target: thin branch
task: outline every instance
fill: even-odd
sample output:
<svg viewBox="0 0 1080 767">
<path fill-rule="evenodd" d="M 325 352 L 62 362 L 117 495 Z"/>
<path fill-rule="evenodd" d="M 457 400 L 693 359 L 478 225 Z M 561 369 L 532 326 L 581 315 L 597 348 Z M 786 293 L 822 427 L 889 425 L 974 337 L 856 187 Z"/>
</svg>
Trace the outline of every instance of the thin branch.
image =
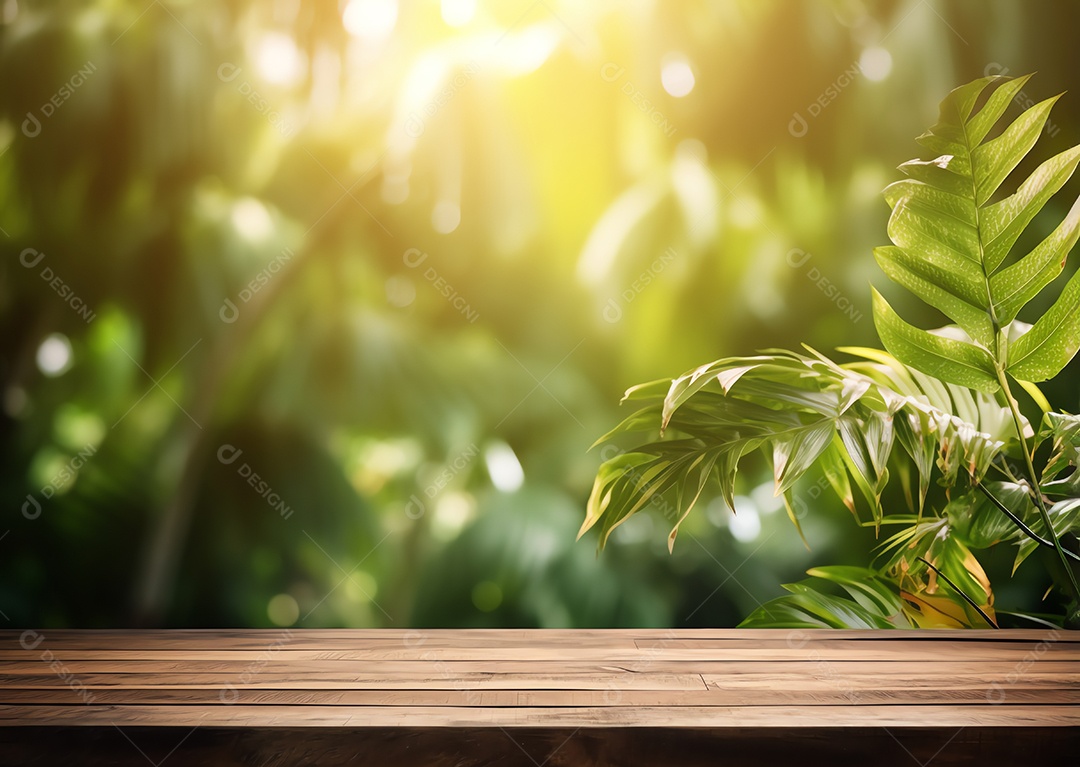
<svg viewBox="0 0 1080 767">
<path fill-rule="evenodd" d="M 985 621 L 994 629 L 999 629 L 999 626 L 981 609 L 977 603 L 973 600 L 964 592 L 939 569 L 921 556 L 915 558 L 925 564 L 931 569 L 962 597 L 970 606 L 974 608 Z"/>
<path fill-rule="evenodd" d="M 1066 556 L 1066 550 L 1060 542 L 1039 486 L 1039 476 L 1034 469 L 1033 456 L 1036 444 L 1029 447 L 1023 429 L 1023 419 L 1020 413 L 1018 403 L 1012 394 L 1004 368 L 1000 366 L 997 369 L 998 380 L 1010 408 L 1018 439 L 1020 441 L 1030 485 L 1030 490 L 1047 531 L 1048 538 L 1056 551 L 1068 581 L 1075 604 L 1080 605 L 1080 586 Z"/>
<path fill-rule="evenodd" d="M 1003 459 L 1000 465 L 995 461 L 992 466 L 1003 474 L 1011 481 L 1017 484 L 1020 484 L 1020 479 L 1012 472 L 1012 467 L 1008 461 Z"/>
<path fill-rule="evenodd" d="M 1053 549 L 1055 548 L 1052 542 L 1040 536 L 1036 533 L 994 496 L 984 485 L 980 483 L 974 486 L 981 492 L 1003 513 L 1028 537 L 1040 545 Z M 1064 549 L 1065 555 L 1080 563 L 1080 556 L 1068 549 Z"/>
<path fill-rule="evenodd" d="M 1053 623 L 1037 616 L 1018 612 L 999 610 L 996 612 L 1000 615 L 1007 615 L 1021 618 L 1050 628 L 1059 630 L 1063 628 L 1061 625 Z"/>
</svg>

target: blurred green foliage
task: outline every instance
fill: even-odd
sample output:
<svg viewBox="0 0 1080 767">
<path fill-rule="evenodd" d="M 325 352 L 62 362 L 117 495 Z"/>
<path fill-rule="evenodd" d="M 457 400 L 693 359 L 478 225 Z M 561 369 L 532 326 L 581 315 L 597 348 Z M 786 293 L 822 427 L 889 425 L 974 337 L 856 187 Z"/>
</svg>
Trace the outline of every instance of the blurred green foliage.
<svg viewBox="0 0 1080 767">
<path fill-rule="evenodd" d="M 619 527 L 603 557 L 573 540 L 600 456 L 585 449 L 618 418 L 617 399 L 630 383 L 677 374 L 700 361 L 770 347 L 875 343 L 866 286 L 889 211 L 879 194 L 948 89 L 986 73 L 1041 71 L 1034 100 L 1067 89 L 1074 42 L 1061 5 L 979 1 L 578 3 L 359 0 L 4 2 L 0 2 L 0 497 L 0 612 L 12 625 L 595 626 L 733 625 L 815 563 L 863 563 L 874 534 L 852 527 L 819 487 L 801 489 L 822 510 L 804 521 L 809 553 L 772 497 L 765 470 L 744 474 L 737 518 L 717 499 L 685 523 L 675 557 L 666 554 L 662 509 Z M 1045 153 L 1074 144 L 1080 101 L 1068 96 L 1057 106 Z M 1078 406 L 1075 362 L 1047 394 L 1066 409 Z M 897 293 L 889 296 L 906 317 L 928 326 L 938 319 Z M 996 587 L 999 604 L 1034 587 L 1019 578 Z M 1067 210 L 1066 194 L 1046 208 L 1043 235 Z"/>
</svg>

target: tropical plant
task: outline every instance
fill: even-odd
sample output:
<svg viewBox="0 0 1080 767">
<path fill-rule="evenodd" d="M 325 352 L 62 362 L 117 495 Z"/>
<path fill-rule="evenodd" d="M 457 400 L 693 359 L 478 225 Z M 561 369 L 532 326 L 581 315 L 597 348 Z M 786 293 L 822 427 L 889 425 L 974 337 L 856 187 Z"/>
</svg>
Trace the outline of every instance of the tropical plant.
<svg viewBox="0 0 1080 767">
<path fill-rule="evenodd" d="M 1033 105 L 1000 131 L 994 129 L 1027 82 L 1026 78 L 986 77 L 953 90 L 941 103 L 939 121 L 917 141 L 937 156 L 900 165 L 907 178 L 889 185 L 883 193 L 892 210 L 887 229 L 893 245 L 875 249 L 874 256 L 887 276 L 956 323 L 929 332 L 904 322 L 877 289 L 872 290 L 875 325 L 886 350 L 841 348 L 856 359 L 841 365 L 807 347 L 807 354 L 772 350 L 757 356 L 724 358 L 677 377 L 632 387 L 623 398 L 644 405 L 599 442 L 623 433 L 660 432 L 658 437 L 612 457 L 600 466 L 579 536 L 597 525 L 602 548 L 614 528 L 662 494 L 674 493 L 679 513 L 668 539 L 672 547 L 681 524 L 713 481 L 733 509 L 736 473 L 743 457 L 760 450 L 771 461 L 776 490 L 798 528 L 800 514 L 793 508 L 795 484 L 815 466 L 862 525 L 900 528 L 882 542 L 874 570 L 817 568 L 812 581 L 785 586 L 792 593 L 763 605 L 743 625 L 865 627 L 912 626 L 997 627 L 993 589 L 975 552 L 1005 543 L 1016 547 L 1013 571 L 1039 547 L 1053 553 L 1047 569 L 1065 605 L 1052 623 L 1078 620 L 1076 532 L 1080 530 L 1080 417 L 1052 410 L 1036 384 L 1058 375 L 1080 348 L 1080 270 L 1069 280 L 1054 303 L 1031 326 L 1017 317 L 1063 270 L 1067 256 L 1080 234 L 1080 200 L 1048 236 L 1024 254 L 1014 247 L 1035 216 L 1072 175 L 1080 158 L 1077 146 L 1044 161 L 1007 197 L 997 192 L 1036 143 L 1057 96 Z M 901 511 L 883 507 L 882 492 L 893 474 L 903 481 L 909 504 Z M 1023 414 L 1015 393 L 1022 389 L 1042 414 L 1037 429 Z M 828 583 L 840 586 L 845 595 L 828 593 Z M 943 489 L 927 501 L 933 483 Z"/>
</svg>

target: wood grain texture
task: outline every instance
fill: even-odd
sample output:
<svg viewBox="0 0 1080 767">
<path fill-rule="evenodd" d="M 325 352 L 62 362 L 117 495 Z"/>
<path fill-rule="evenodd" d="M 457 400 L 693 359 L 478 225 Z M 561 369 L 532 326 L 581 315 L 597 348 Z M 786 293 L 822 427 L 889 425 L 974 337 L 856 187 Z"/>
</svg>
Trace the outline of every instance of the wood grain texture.
<svg viewBox="0 0 1080 767">
<path fill-rule="evenodd" d="M 248 727 L 350 727 L 407 725 L 422 727 L 636 727 L 715 728 L 868 727 L 904 727 L 932 721 L 938 727 L 986 726 L 1003 728 L 1080 726 L 1080 707 L 1073 705 L 922 706 L 918 705 L 710 706 L 598 706 L 508 707 L 486 706 L 343 706 L 149 705 L 122 705 L 102 704 L 87 706 L 0 706 L 0 725 L 24 725 L 28 719 L 39 725 L 78 726 L 159 726 L 182 727 L 205 726 Z"/>
<path fill-rule="evenodd" d="M 891 632 L 631 629 L 627 630 L 342 630 L 0 631 L 0 728 L 227 728 L 231 729 L 330 728 L 519 729 L 634 728 L 739 730 L 981 728 L 1068 730 L 1080 727 L 1080 632 L 1052 631 Z"/>
</svg>

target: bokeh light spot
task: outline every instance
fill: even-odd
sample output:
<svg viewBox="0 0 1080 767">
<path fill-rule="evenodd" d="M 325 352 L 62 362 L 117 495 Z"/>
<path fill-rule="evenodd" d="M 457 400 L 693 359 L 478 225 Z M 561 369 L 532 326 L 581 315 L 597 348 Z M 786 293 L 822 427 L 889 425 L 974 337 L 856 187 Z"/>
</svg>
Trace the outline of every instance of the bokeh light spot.
<svg viewBox="0 0 1080 767">
<path fill-rule="evenodd" d="M 523 469 L 513 449 L 504 442 L 498 441 L 489 445 L 485 451 L 485 462 L 493 484 L 500 491 L 509 493 L 518 490 L 524 482 L 524 474 Z"/>
<path fill-rule="evenodd" d="M 407 278 L 399 275 L 395 275 L 387 279 L 385 285 L 385 291 L 388 303 L 398 308 L 403 308 L 412 304 L 416 297 L 416 288 L 413 282 Z"/>
<path fill-rule="evenodd" d="M 246 240 L 250 242 L 259 242 L 265 240 L 273 230 L 273 222 L 269 212 L 263 204 L 253 197 L 244 197 L 237 201 L 233 206 L 230 217 L 233 225 L 238 233 Z"/>
<path fill-rule="evenodd" d="M 299 617 L 299 607 L 295 599 L 291 596 L 287 594 L 277 594 L 270 599 L 267 606 L 267 615 L 271 622 L 278 626 L 290 626 L 294 624 Z"/>
<path fill-rule="evenodd" d="M 728 518 L 728 527 L 733 537 L 737 540 L 744 543 L 755 540 L 759 536 L 762 527 L 760 517 L 756 508 L 751 499 L 745 496 L 735 496 L 735 513 Z"/>
<path fill-rule="evenodd" d="M 470 493 L 457 491 L 447 491 L 440 496 L 436 504 L 433 533 L 442 540 L 451 540 L 463 529 L 466 524 L 474 518 L 476 510 L 476 501 Z"/>
<path fill-rule="evenodd" d="M 474 586 L 471 596 L 474 606 L 479 610 L 483 612 L 491 612 L 497 609 L 501 604 L 503 600 L 503 593 L 500 585 L 492 581 L 481 581 Z"/>
<path fill-rule="evenodd" d="M 67 337 L 63 334 L 55 333 L 50 335 L 42 342 L 37 351 L 36 362 L 40 371 L 48 377 L 58 377 L 70 369 L 72 358 L 72 347 Z"/>
<path fill-rule="evenodd" d="M 887 49 L 880 47 L 869 47 L 863 50 L 859 60 L 859 69 L 867 79 L 876 82 L 884 80 L 890 74 L 892 67 L 892 57 Z"/>
<path fill-rule="evenodd" d="M 433 228 L 438 232 L 442 234 L 449 234 L 458 228 L 461 220 L 461 213 L 459 205 L 452 201 L 443 200 L 437 203 L 434 207 L 431 218 Z"/>
<path fill-rule="evenodd" d="M 661 82 L 665 91 L 671 95 L 678 98 L 686 96 L 693 90 L 696 80 L 689 62 L 683 54 L 673 53 L 666 55 L 661 65 Z"/>
<path fill-rule="evenodd" d="M 371 42 L 378 42 L 388 37 L 396 25 L 398 8 L 396 0 L 351 0 L 343 12 L 343 23 L 347 32 L 357 38 Z"/>
<path fill-rule="evenodd" d="M 372 574 L 363 570 L 354 570 L 343 587 L 344 595 L 352 602 L 370 603 L 374 601 L 378 588 L 378 583 Z"/>
<path fill-rule="evenodd" d="M 258 44 L 254 56 L 257 69 L 266 81 L 280 85 L 292 85 L 299 81 L 304 71 L 306 63 L 294 40 L 288 35 L 276 31 L 263 35 Z"/>
<path fill-rule="evenodd" d="M 476 9 L 476 0 L 441 0 L 441 15 L 445 23 L 450 26 L 457 28 L 465 25 L 473 19 Z"/>
</svg>

